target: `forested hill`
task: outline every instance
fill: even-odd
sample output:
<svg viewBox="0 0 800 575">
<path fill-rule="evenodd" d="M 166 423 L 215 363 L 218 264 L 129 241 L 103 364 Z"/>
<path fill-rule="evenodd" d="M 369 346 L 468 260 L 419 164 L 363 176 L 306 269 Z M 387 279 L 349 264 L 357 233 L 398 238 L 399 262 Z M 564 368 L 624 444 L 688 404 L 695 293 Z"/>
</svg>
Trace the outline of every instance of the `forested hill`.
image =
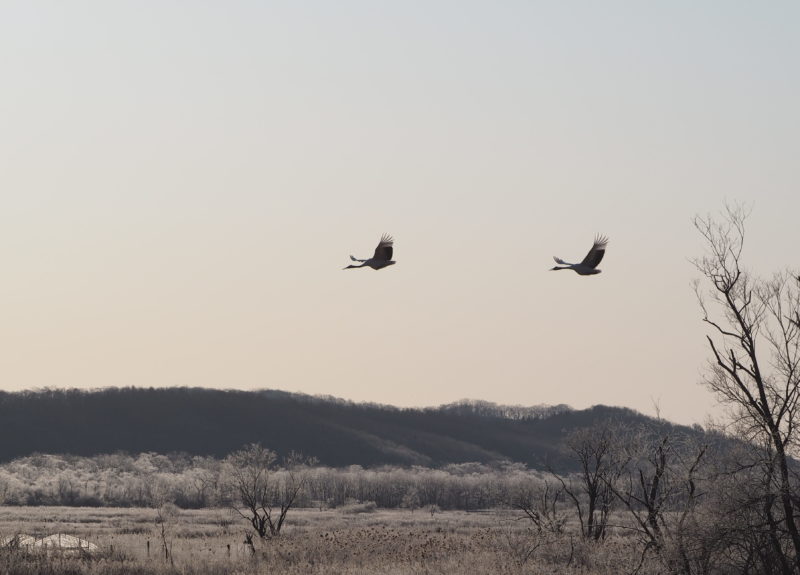
<svg viewBox="0 0 800 575">
<path fill-rule="evenodd" d="M 257 441 L 282 455 L 294 451 L 317 457 L 322 464 L 334 466 L 395 464 L 436 466 L 449 463 L 512 460 L 537 468 L 547 463 L 558 469 L 571 466 L 563 450 L 563 438 L 567 432 L 611 417 L 624 424 L 673 427 L 628 409 L 598 406 L 585 410 L 573 410 L 566 406 L 520 408 L 473 401 L 426 409 L 406 409 L 273 391 L 228 391 L 198 388 L 113 388 L 100 390 L 50 390 L 9 393 L 0 391 L 0 461 L 36 453 L 87 455 L 117 452 L 180 452 L 221 457 L 246 444 Z"/>
</svg>

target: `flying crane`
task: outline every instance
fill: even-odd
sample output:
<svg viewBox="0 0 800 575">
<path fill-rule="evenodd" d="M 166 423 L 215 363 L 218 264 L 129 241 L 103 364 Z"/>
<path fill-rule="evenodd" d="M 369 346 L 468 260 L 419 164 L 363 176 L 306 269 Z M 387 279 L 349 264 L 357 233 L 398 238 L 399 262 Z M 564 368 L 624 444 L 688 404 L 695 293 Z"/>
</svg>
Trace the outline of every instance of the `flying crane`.
<svg viewBox="0 0 800 575">
<path fill-rule="evenodd" d="M 597 235 L 592 247 L 586 256 L 580 263 L 574 264 L 569 263 L 557 257 L 554 257 L 555 262 L 563 267 L 558 266 L 551 268 L 551 271 L 558 270 L 570 269 L 581 275 L 594 275 L 602 272 L 595 267 L 602 261 L 604 256 L 606 247 L 608 240 L 605 236 Z"/>
<path fill-rule="evenodd" d="M 393 255 L 393 239 L 389 234 L 384 234 L 381 238 L 379 243 L 375 250 L 373 257 L 369 259 L 358 259 L 351 255 L 350 257 L 352 261 L 361 263 L 361 265 L 350 265 L 342 269 L 369 267 L 375 270 L 378 270 L 397 263 L 391 259 Z"/>
</svg>

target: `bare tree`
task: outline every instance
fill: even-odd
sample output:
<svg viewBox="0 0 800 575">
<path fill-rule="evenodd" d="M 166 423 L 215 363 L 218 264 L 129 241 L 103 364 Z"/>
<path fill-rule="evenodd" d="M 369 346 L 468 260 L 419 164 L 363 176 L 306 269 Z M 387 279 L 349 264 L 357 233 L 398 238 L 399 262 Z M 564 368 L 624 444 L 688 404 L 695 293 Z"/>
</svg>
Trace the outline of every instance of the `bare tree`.
<svg viewBox="0 0 800 575">
<path fill-rule="evenodd" d="M 566 516 L 559 508 L 558 504 L 563 498 L 563 487 L 557 487 L 545 480 L 542 485 L 531 488 L 522 488 L 514 496 L 511 502 L 512 507 L 524 513 L 524 517 L 530 521 L 537 532 L 545 532 L 557 534 L 562 532 L 567 520 Z"/>
<path fill-rule="evenodd" d="M 169 561 L 174 567 L 174 559 L 172 553 L 172 543 L 170 539 L 175 522 L 180 513 L 178 507 L 169 502 L 164 502 L 157 507 L 155 520 L 158 530 L 165 561 Z M 149 553 L 149 541 L 148 543 L 148 555 Z"/>
<path fill-rule="evenodd" d="M 618 480 L 608 485 L 610 489 L 633 520 L 633 529 L 639 536 L 643 544 L 641 558 L 637 571 L 642 565 L 648 553 L 653 552 L 665 565 L 670 573 L 679 573 L 689 575 L 700 572 L 692 566 L 707 559 L 706 547 L 694 549 L 693 530 L 694 512 L 702 495 L 698 488 L 698 476 L 700 467 L 706 452 L 706 446 L 689 445 L 670 434 L 656 437 L 644 432 L 639 432 L 626 439 L 627 460 Z"/>
<path fill-rule="evenodd" d="M 285 458 L 280 480 L 276 476 L 275 464 L 277 457 L 275 453 L 257 444 L 251 444 L 228 456 L 226 461 L 229 467 L 230 484 L 235 500 L 234 511 L 249 522 L 256 534 L 262 539 L 269 539 L 279 536 L 282 527 L 289 511 L 295 504 L 308 479 L 309 466 L 314 464 L 315 460 L 293 453 Z"/>
<path fill-rule="evenodd" d="M 710 494 L 711 513 L 716 523 L 716 536 L 724 543 L 726 550 L 725 560 L 726 572 L 755 573 L 762 575 L 778 575 L 792 569 L 780 544 L 789 542 L 786 537 L 774 536 L 781 531 L 770 518 L 776 497 L 773 477 L 774 467 L 763 460 L 763 446 L 741 443 L 728 447 L 717 464 L 718 469 Z"/>
<path fill-rule="evenodd" d="M 564 491 L 574 505 L 579 520 L 582 537 L 586 539 L 599 540 L 604 538 L 614 498 L 612 487 L 622 471 L 624 464 L 624 454 L 615 448 L 620 439 L 619 433 L 609 421 L 592 427 L 575 430 L 567 437 L 567 445 L 575 456 L 581 468 L 576 482 L 551 472 L 560 482 Z"/>
<path fill-rule="evenodd" d="M 750 275 L 742 266 L 747 211 L 739 206 L 727 206 L 721 218 L 695 217 L 694 224 L 706 243 L 706 255 L 693 261 L 703 277 L 703 282 L 697 282 L 695 288 L 706 324 L 713 330 L 707 337 L 712 356 L 711 367 L 705 382 L 731 410 L 738 434 L 753 444 L 762 446 L 759 463 L 764 467 L 767 481 L 761 495 L 761 521 L 767 528 L 774 552 L 773 561 L 780 565 L 780 573 L 800 573 L 800 532 L 797 524 L 798 502 L 795 497 L 790 458 L 798 453 L 797 419 L 800 396 L 800 287 L 795 273 L 780 271 L 766 280 Z"/>
</svg>

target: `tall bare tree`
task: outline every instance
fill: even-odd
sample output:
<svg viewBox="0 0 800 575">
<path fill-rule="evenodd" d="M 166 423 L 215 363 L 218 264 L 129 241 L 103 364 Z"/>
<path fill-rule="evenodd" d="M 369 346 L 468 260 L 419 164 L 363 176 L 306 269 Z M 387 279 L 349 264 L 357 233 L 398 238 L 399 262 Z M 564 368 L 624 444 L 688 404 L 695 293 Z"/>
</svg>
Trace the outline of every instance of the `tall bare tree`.
<svg viewBox="0 0 800 575">
<path fill-rule="evenodd" d="M 251 444 L 231 454 L 226 460 L 229 467 L 230 487 L 234 496 L 234 509 L 238 514 L 249 522 L 256 534 L 262 539 L 270 539 L 278 536 L 289 511 L 295 504 L 309 477 L 309 466 L 314 464 L 316 460 L 293 453 L 285 458 L 280 481 L 277 477 L 275 465 L 277 458 L 275 453 L 258 444 Z"/>
<path fill-rule="evenodd" d="M 742 258 L 748 212 L 740 206 L 727 206 L 721 217 L 695 217 L 694 224 L 706 243 L 706 254 L 693 262 L 702 275 L 695 288 L 705 321 L 712 331 L 707 339 L 713 359 L 705 382 L 730 409 L 738 433 L 754 445 L 762 446 L 758 463 L 764 467 L 766 480 L 759 503 L 762 523 L 767 526 L 775 554 L 774 561 L 780 564 L 782 573 L 800 573 L 800 533 L 797 522 L 798 506 L 791 469 L 791 457 L 798 454 L 797 426 L 800 397 L 800 286 L 796 272 L 780 271 L 765 279 L 750 274 L 743 267 Z"/>
<path fill-rule="evenodd" d="M 600 540 L 605 537 L 609 514 L 614 500 L 612 488 L 623 469 L 625 455 L 616 446 L 620 439 L 618 431 L 611 422 L 603 422 L 592 427 L 575 430 L 567 437 L 567 445 L 576 457 L 581 469 L 575 481 L 570 478 L 566 479 L 559 475 L 552 473 L 561 483 L 563 489 L 574 505 L 579 520 L 582 536 L 586 539 Z"/>
</svg>

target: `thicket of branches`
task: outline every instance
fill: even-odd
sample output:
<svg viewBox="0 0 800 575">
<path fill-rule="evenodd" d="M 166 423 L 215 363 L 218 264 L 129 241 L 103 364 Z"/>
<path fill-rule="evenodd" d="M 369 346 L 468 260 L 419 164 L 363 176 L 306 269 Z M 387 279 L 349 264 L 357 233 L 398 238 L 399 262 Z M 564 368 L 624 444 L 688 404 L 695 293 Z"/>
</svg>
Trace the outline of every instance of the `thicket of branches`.
<svg viewBox="0 0 800 575">
<path fill-rule="evenodd" d="M 703 320 L 709 328 L 707 339 L 710 358 L 705 384 L 729 410 L 725 424 L 706 436 L 654 432 L 653 428 L 634 430 L 609 423 L 574 432 L 567 443 L 582 471 L 565 478 L 552 473 L 554 481 L 516 504 L 538 533 L 562 534 L 568 512 L 577 520 L 573 533 L 595 546 L 605 544 L 609 532 L 633 534 L 638 546 L 637 561 L 619 567 L 622 572 L 684 575 L 741 574 L 787 575 L 800 573 L 800 503 L 798 413 L 800 406 L 800 275 L 787 269 L 762 279 L 748 272 L 743 265 L 746 209 L 728 206 L 721 217 L 697 217 L 694 222 L 706 245 L 705 255 L 693 261 L 701 276 L 695 286 Z"/>
<path fill-rule="evenodd" d="M 798 526 L 800 499 L 797 477 L 798 434 L 797 429 L 800 394 L 800 278 L 795 271 L 780 270 L 765 278 L 749 273 L 743 263 L 747 211 L 740 206 L 728 206 L 721 218 L 696 218 L 694 223 L 707 245 L 706 254 L 694 262 L 702 277 L 696 289 L 704 320 L 711 330 L 707 338 L 711 358 L 706 384 L 730 411 L 729 431 L 746 440 L 747 446 L 724 472 L 730 476 L 726 499 L 721 502 L 725 523 L 731 527 L 726 539 L 735 539 L 743 564 L 752 571 L 787 574 L 800 572 L 800 530 Z"/>
</svg>

